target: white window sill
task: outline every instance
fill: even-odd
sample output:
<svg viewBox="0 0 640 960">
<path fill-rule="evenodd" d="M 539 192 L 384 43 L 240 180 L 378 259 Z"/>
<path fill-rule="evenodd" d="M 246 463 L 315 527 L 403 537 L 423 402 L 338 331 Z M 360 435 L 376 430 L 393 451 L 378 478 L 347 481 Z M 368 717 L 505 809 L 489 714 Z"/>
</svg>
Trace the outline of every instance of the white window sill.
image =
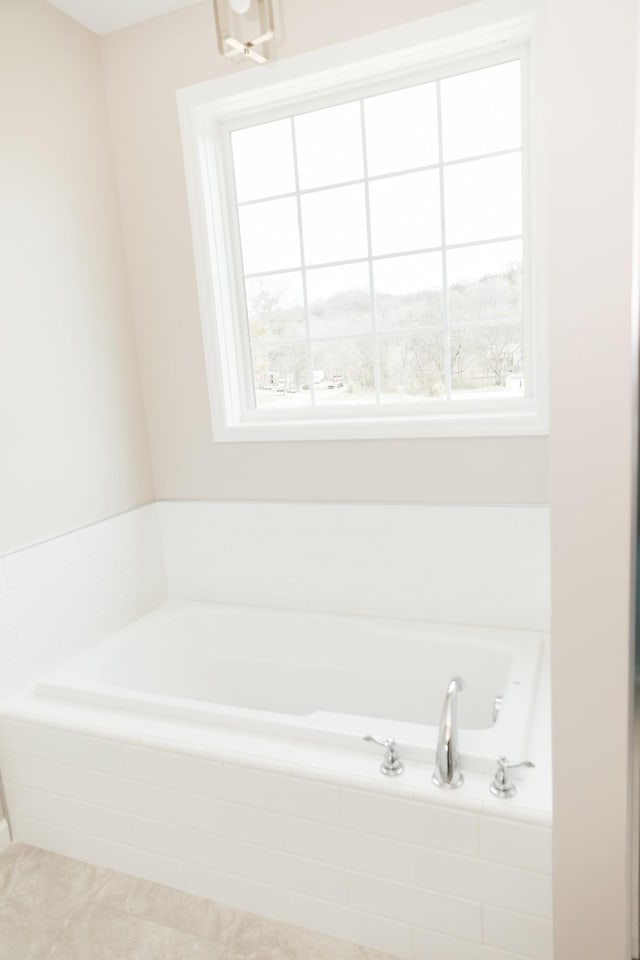
<svg viewBox="0 0 640 960">
<path fill-rule="evenodd" d="M 360 419 L 342 417 L 337 419 L 298 420 L 287 422 L 266 419 L 258 421 L 214 426 L 214 442 L 244 442 L 315 441 L 369 439 L 451 438 L 536 436 L 549 434 L 548 423 L 539 414 L 518 412 L 513 414 L 477 415 L 447 415 L 423 417 L 413 416 Z"/>
</svg>

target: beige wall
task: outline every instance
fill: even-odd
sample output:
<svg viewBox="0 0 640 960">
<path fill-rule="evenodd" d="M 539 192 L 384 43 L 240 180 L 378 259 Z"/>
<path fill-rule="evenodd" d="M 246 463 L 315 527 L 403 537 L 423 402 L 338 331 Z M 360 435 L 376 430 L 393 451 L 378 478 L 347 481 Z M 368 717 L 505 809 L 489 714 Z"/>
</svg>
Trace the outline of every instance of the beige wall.
<svg viewBox="0 0 640 960">
<path fill-rule="evenodd" d="M 0 553 L 51 536 L 144 502 L 153 495 L 130 315 L 130 303 L 121 236 L 98 39 L 41 0 L 1 0 L 0 11 L 0 295 Z"/>
<path fill-rule="evenodd" d="M 115 150 L 155 484 L 158 498 L 372 500 L 455 502 L 548 502 L 547 438 L 519 438 L 289 443 L 212 444 L 202 343 L 175 94 L 178 89 L 238 68 L 217 55 L 211 5 L 208 1 L 103 38 L 102 49 Z M 372 3 L 305 0 L 281 0 L 284 37 L 277 54 L 283 57 L 460 5 L 461 0 L 378 0 Z"/>
<path fill-rule="evenodd" d="M 609 0 L 584 4 L 583 0 L 547 0 L 549 111 L 549 289 L 551 344 L 552 680 L 554 814 L 554 913 L 556 960 L 625 960 L 629 959 L 628 834 L 630 651 L 630 584 L 635 490 L 632 477 L 637 306 L 632 299 L 632 271 L 638 252 L 632 257 L 634 103 L 637 35 L 636 0 Z"/>
</svg>

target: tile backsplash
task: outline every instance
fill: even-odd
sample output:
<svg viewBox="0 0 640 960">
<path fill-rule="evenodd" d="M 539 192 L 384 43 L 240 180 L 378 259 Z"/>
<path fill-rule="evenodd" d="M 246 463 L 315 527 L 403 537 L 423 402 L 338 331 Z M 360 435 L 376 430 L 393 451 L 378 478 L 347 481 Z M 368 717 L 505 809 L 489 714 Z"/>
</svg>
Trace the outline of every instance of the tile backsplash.
<svg viewBox="0 0 640 960">
<path fill-rule="evenodd" d="M 190 599 L 524 629 L 548 630 L 550 613 L 549 512 L 545 507 L 319 504 L 221 502 L 160 502 L 158 506 L 170 598 Z"/>
<path fill-rule="evenodd" d="M 0 696 L 7 695 L 39 674 L 168 599 L 187 599 L 526 629 L 547 630 L 549 625 L 549 512 L 544 507 L 323 504 L 189 501 L 154 503 L 0 558 Z"/>
<path fill-rule="evenodd" d="M 0 696 L 5 696 L 30 681 L 38 674 L 80 651 L 166 600 L 166 585 L 156 504 L 149 504 L 121 515 L 4 556 L 0 560 Z"/>
</svg>

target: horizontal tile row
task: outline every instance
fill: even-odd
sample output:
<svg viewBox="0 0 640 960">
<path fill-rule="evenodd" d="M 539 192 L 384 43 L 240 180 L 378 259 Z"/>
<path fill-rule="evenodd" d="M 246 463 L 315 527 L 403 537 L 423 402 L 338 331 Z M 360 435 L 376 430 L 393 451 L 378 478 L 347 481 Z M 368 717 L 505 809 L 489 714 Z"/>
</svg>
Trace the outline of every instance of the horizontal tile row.
<svg viewBox="0 0 640 960">
<path fill-rule="evenodd" d="M 381 792 L 363 781 L 361 789 L 323 781 L 319 768 L 309 777 L 304 768 L 286 767 L 281 773 L 255 768 L 244 763 L 229 763 L 172 750 L 137 746 L 105 737 L 94 737 L 37 724 L 0 720 L 0 765 L 6 781 L 123 809 L 159 820 L 173 821 L 178 813 L 175 797 L 183 795 L 316 822 L 356 833 L 445 850 L 451 854 L 480 858 L 549 875 L 551 871 L 550 829 L 526 821 L 526 810 L 519 819 L 481 815 L 480 803 L 453 806 L 434 791 L 433 801 L 412 799 L 398 782 L 396 796 L 389 785 L 380 779 Z M 217 821 L 204 812 L 205 821 L 215 826 Z M 324 781 L 331 780 L 328 771 L 324 773 Z"/>
<path fill-rule="evenodd" d="M 255 501 L 159 501 L 162 512 L 179 514 L 184 526 L 217 530 L 280 532 L 290 524 L 297 530 L 307 532 L 343 531 L 348 532 L 394 531 L 421 532 L 425 535 L 450 532 L 456 517 L 460 517 L 470 535 L 489 538 L 515 538 L 548 535 L 549 514 L 547 506 L 517 506 L 491 505 L 396 503 L 354 503 Z"/>
<path fill-rule="evenodd" d="M 174 857 L 169 846 L 151 850 L 16 814 L 13 827 L 21 841 L 158 882 L 294 924 L 341 937 L 410 960 L 476 960 L 508 960 L 525 957 L 534 960 L 550 960 L 552 952 L 550 923 L 544 919 L 429 891 L 268 851 L 243 843 L 223 842 L 195 833 L 185 837 L 183 849 L 196 855 L 183 860 Z"/>
<path fill-rule="evenodd" d="M 291 922 L 309 926 L 308 916 L 324 917 L 314 928 L 416 959 L 424 955 L 415 947 L 416 937 L 443 936 L 484 950 L 498 948 L 538 960 L 546 960 L 550 912 L 549 829 L 323 782 L 287 772 L 273 772 L 29 724 L 0 722 L 0 764 L 16 838 L 64 853 L 88 859 L 199 893 L 203 877 L 208 895 Z M 343 932 L 340 917 L 375 917 L 366 938 Z M 105 863 L 105 850 L 116 859 Z"/>
<path fill-rule="evenodd" d="M 549 629 L 549 511 L 540 507 L 433 507 L 414 505 L 361 505 L 162 502 L 159 509 L 170 598 L 257 605 L 533 629 Z"/>
</svg>

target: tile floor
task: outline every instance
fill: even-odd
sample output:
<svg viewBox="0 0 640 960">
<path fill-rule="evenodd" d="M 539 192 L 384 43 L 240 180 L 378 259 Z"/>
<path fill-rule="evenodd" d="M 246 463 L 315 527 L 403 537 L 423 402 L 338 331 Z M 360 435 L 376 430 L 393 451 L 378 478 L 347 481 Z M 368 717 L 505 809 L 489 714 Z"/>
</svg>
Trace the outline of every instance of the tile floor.
<svg viewBox="0 0 640 960">
<path fill-rule="evenodd" d="M 322 935 L 272 921 L 181 892 L 21 844 L 12 844 L 0 857 L 0 960 L 133 960 L 296 960 L 392 960 L 381 954 Z"/>
</svg>

